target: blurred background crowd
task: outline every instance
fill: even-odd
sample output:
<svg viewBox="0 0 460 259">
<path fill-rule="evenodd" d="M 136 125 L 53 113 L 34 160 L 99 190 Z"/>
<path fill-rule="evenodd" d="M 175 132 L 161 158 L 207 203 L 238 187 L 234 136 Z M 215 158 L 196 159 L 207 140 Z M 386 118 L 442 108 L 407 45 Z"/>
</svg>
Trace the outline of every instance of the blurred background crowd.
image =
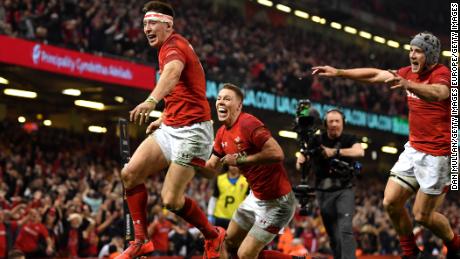
<svg viewBox="0 0 460 259">
<path fill-rule="evenodd" d="M 366 87 L 348 80 L 321 80 L 311 77 L 311 67 L 316 65 L 331 64 L 337 67 L 357 67 L 366 66 L 393 69 L 408 65 L 408 57 L 399 53 L 370 49 L 351 42 L 338 42 L 332 35 L 326 36 L 320 31 L 309 31 L 282 23 L 274 25 L 231 8 L 214 8 L 213 1 L 182 1 L 172 0 L 176 7 L 175 29 L 191 42 L 202 61 L 208 79 L 233 82 L 247 89 L 258 89 L 291 96 L 310 96 L 311 100 L 358 108 L 373 112 L 394 115 L 407 115 L 404 95 L 397 91 L 390 91 L 383 87 Z M 104 55 L 120 57 L 156 65 L 157 57 L 147 45 L 142 29 L 142 20 L 141 3 L 133 0 L 118 1 L 100 0 L 93 1 L 53 0 L 1 0 L 0 5 L 0 33 L 29 39 L 76 50 Z M 381 13 L 392 8 L 393 4 L 376 0 L 368 3 L 364 1 L 346 1 L 338 5 L 348 4 L 351 8 L 361 8 L 367 11 Z M 425 15 L 414 16 L 407 12 L 407 17 L 400 13 L 400 19 L 410 24 L 442 19 L 442 8 L 434 8 L 429 17 Z M 396 1 L 403 7 L 407 5 L 402 1 Z"/>
</svg>

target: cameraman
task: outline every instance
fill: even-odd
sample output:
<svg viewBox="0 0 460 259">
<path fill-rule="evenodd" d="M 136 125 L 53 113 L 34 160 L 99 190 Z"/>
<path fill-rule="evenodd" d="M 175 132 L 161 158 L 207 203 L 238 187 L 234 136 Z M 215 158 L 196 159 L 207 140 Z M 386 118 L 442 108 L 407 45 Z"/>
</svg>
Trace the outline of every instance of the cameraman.
<svg viewBox="0 0 460 259">
<path fill-rule="evenodd" d="M 330 238 L 330 245 L 333 251 L 334 259 L 340 259 L 344 258 L 348 259 L 355 258 L 356 243 L 353 237 L 352 226 L 352 221 L 355 205 L 355 196 L 352 186 L 352 182 L 354 174 L 354 158 L 360 157 L 364 157 L 364 151 L 356 137 L 352 135 L 343 133 L 345 118 L 343 113 L 338 109 L 335 108 L 328 111 L 325 115 L 324 121 L 326 129 L 326 132 L 314 137 L 306 152 L 308 160 L 312 157 L 313 171 L 316 177 L 316 192 L 324 225 Z M 302 165 L 306 160 L 304 155 L 300 155 L 297 160 L 296 166 L 299 171 Z"/>
</svg>

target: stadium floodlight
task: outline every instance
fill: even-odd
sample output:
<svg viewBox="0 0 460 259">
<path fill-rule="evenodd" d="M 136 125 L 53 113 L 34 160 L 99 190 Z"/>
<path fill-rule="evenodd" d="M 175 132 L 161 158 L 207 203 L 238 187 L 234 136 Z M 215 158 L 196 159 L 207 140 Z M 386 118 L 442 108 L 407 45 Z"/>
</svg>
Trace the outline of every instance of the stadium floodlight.
<svg viewBox="0 0 460 259">
<path fill-rule="evenodd" d="M 382 37 L 378 36 L 374 36 L 373 39 L 375 42 L 383 44 L 386 42 L 386 39 Z"/>
<path fill-rule="evenodd" d="M 5 88 L 4 90 L 4 94 L 6 95 L 19 97 L 28 98 L 37 98 L 37 93 L 35 92 L 23 90 L 16 89 L 10 88 Z"/>
<path fill-rule="evenodd" d="M 404 49 L 406 50 L 410 50 L 410 45 L 408 44 L 404 44 Z"/>
<path fill-rule="evenodd" d="M 90 101 L 84 100 L 75 100 L 74 103 L 77 106 L 79 106 L 87 108 L 95 109 L 99 110 L 103 110 L 105 106 L 103 103 L 99 102 Z"/>
<path fill-rule="evenodd" d="M 48 119 L 46 120 L 44 120 L 43 123 L 45 126 L 51 126 L 52 125 L 52 121 Z"/>
<path fill-rule="evenodd" d="M 452 55 L 453 54 L 449 51 L 442 51 L 442 55 L 446 57 L 451 57 Z"/>
<path fill-rule="evenodd" d="M 124 98 L 120 96 L 115 96 L 114 99 L 116 101 L 119 103 L 123 103 L 124 102 Z"/>
<path fill-rule="evenodd" d="M 297 139 L 297 133 L 295 132 L 283 130 L 282 130 L 280 131 L 279 132 L 279 136 L 287 138 L 296 139 Z"/>
<path fill-rule="evenodd" d="M 362 142 L 363 142 L 367 143 L 369 140 L 367 136 L 363 136 L 362 138 Z"/>
<path fill-rule="evenodd" d="M 266 6 L 271 7 L 273 6 L 273 2 L 268 0 L 258 0 L 257 2 L 262 5 Z"/>
<path fill-rule="evenodd" d="M 18 122 L 20 123 L 24 123 L 26 120 L 27 119 L 23 116 L 19 116 L 18 118 Z"/>
<path fill-rule="evenodd" d="M 368 144 L 366 143 L 361 143 L 361 147 L 366 150 L 368 148 Z"/>
<path fill-rule="evenodd" d="M 397 42 L 392 40 L 388 40 L 387 43 L 388 46 L 395 48 L 399 48 L 400 44 Z"/>
<path fill-rule="evenodd" d="M 373 150 L 371 153 L 371 159 L 373 160 L 377 160 L 378 156 L 377 151 Z"/>
<path fill-rule="evenodd" d="M 372 34 L 368 32 L 364 31 L 360 31 L 359 34 L 359 36 L 364 37 L 362 38 L 370 39 L 372 38 Z"/>
<path fill-rule="evenodd" d="M 97 133 L 105 133 L 107 132 L 107 128 L 105 127 L 93 125 L 92 125 L 88 127 L 88 131 L 90 132 Z"/>
<path fill-rule="evenodd" d="M 321 17 L 314 15 L 316 16 L 312 16 L 311 19 L 312 21 L 317 23 L 321 23 Z"/>
<path fill-rule="evenodd" d="M 159 118 L 162 114 L 162 112 L 155 110 L 154 110 L 150 112 L 149 116 L 155 118 Z"/>
<path fill-rule="evenodd" d="M 319 23 L 324 25 L 325 23 L 326 25 L 326 19 L 325 18 L 321 18 Z"/>
<path fill-rule="evenodd" d="M 5 84 L 5 85 L 9 84 L 9 82 L 6 78 L 0 77 L 0 84 Z"/>
<path fill-rule="evenodd" d="M 330 25 L 331 27 L 338 30 L 342 29 L 342 25 L 339 23 L 335 22 L 331 22 Z"/>
<path fill-rule="evenodd" d="M 381 149 L 382 152 L 392 154 L 397 154 L 398 150 L 396 147 L 388 146 L 382 146 Z"/>
<path fill-rule="evenodd" d="M 277 4 L 276 6 L 276 10 L 277 9 L 283 12 L 289 13 L 291 12 L 291 8 L 288 6 L 281 4 Z"/>
<path fill-rule="evenodd" d="M 68 89 L 64 89 L 62 92 L 62 94 L 72 96 L 79 96 L 81 95 L 81 91 L 79 89 L 75 89 L 69 88 Z"/>
<path fill-rule="evenodd" d="M 355 34 L 357 33 L 357 29 L 353 27 L 347 26 L 345 26 L 344 29 L 344 31 L 351 34 Z"/>
<path fill-rule="evenodd" d="M 309 14 L 303 11 L 297 10 L 294 11 L 294 15 L 296 15 L 296 16 L 304 19 L 308 19 L 309 18 Z"/>
</svg>

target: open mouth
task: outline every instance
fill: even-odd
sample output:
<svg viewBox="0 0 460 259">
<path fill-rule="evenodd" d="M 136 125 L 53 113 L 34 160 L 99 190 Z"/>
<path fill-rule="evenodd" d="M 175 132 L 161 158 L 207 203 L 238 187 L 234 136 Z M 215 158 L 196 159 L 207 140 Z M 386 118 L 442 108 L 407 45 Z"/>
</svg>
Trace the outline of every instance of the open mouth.
<svg viewBox="0 0 460 259">
<path fill-rule="evenodd" d="M 219 107 L 218 107 L 217 111 L 219 116 L 226 116 L 228 113 L 228 111 L 225 107 L 221 106 Z"/>
<path fill-rule="evenodd" d="M 157 38 L 155 34 L 150 34 L 146 36 L 148 37 L 147 38 L 149 42 L 152 42 Z"/>
<path fill-rule="evenodd" d="M 419 62 L 415 61 L 411 61 L 412 68 L 416 70 L 419 68 Z"/>
</svg>

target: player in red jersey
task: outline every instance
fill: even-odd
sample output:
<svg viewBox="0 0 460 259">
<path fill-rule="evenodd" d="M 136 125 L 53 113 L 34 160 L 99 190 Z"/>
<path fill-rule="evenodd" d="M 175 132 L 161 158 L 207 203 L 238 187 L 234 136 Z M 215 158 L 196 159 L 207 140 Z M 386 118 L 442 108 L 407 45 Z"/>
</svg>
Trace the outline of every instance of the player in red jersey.
<svg viewBox="0 0 460 259">
<path fill-rule="evenodd" d="M 390 89 L 404 89 L 407 93 L 407 97 L 409 109 L 409 141 L 405 144 L 405 149 L 392 169 L 385 191 L 383 204 L 392 221 L 399 236 L 404 258 L 423 258 L 416 246 L 412 232 L 413 227 L 407 211 L 404 206 L 406 201 L 416 192 L 413 213 L 416 221 L 429 229 L 444 241 L 448 249 L 447 259 L 460 258 L 460 237 L 454 233 L 447 218 L 437 211 L 445 197 L 445 193 L 450 183 L 450 131 L 449 120 L 450 104 L 449 100 L 450 92 L 450 69 L 438 62 L 440 51 L 440 41 L 432 33 L 424 32 L 418 34 L 411 40 L 409 56 L 411 66 L 401 68 L 397 71 L 382 70 L 373 68 L 339 69 L 328 66 L 313 67 L 313 74 L 328 77 L 341 77 L 371 83 L 385 83 L 391 85 Z"/>
<path fill-rule="evenodd" d="M 195 201 L 184 195 L 186 187 L 194 176 L 196 167 L 204 166 L 212 151 L 213 130 L 211 120 L 210 108 L 206 98 L 206 85 L 204 71 L 198 58 L 189 42 L 173 30 L 174 16 L 174 11 L 171 5 L 158 1 L 151 1 L 144 5 L 145 16 L 143 21 L 144 31 L 150 46 L 159 49 L 159 67 L 161 75 L 155 88 L 146 100 L 134 108 L 130 113 L 130 120 L 141 124 L 147 121 L 149 114 L 156 106 L 160 100 L 165 99 L 165 109 L 161 118 L 151 123 L 147 129 L 147 133 L 153 132 L 137 149 L 128 163 L 122 170 L 122 180 L 125 187 L 128 206 L 133 220 L 135 233 L 135 240 L 118 258 L 133 258 L 154 251 L 153 243 L 148 240 L 146 221 L 147 192 L 144 183 L 150 175 L 158 173 L 168 168 L 161 193 L 163 205 L 199 229 L 204 235 L 208 249 L 205 253 L 207 258 L 218 258 L 225 234 L 225 230 L 211 225 L 208 221 L 206 215 Z"/>
<path fill-rule="evenodd" d="M 202 169 L 202 174 L 207 177 L 214 177 L 222 165 L 237 166 L 247 179 L 251 192 L 240 205 L 234 214 L 227 229 L 227 236 L 225 242 L 226 252 L 233 255 L 237 254 L 238 258 L 270 258 L 289 259 L 293 257 L 276 251 L 261 251 L 265 246 L 270 243 L 282 228 L 288 224 L 294 215 L 295 207 L 295 198 L 285 169 L 282 163 L 284 159 L 284 153 L 276 140 L 272 137 L 270 132 L 261 121 L 252 115 L 242 112 L 243 93 L 237 86 L 226 83 L 219 92 L 216 102 L 216 106 L 218 118 L 223 124 L 219 129 L 215 137 L 213 154 L 206 164 L 206 168 Z M 223 259 L 229 255 L 224 252 Z"/>
</svg>

